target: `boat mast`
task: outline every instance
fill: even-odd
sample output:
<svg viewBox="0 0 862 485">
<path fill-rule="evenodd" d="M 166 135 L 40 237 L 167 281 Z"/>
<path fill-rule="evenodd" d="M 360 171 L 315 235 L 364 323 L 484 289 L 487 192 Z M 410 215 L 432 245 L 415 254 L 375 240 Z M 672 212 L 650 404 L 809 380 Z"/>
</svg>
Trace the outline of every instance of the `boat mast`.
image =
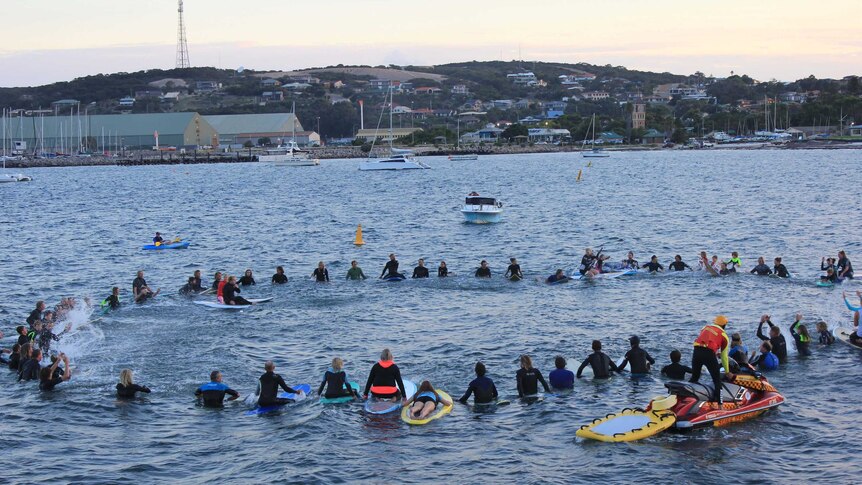
<svg viewBox="0 0 862 485">
<path fill-rule="evenodd" d="M 393 147 L 393 119 L 394 97 L 394 90 L 392 89 L 392 85 L 391 81 L 389 86 L 390 102 L 390 112 L 389 119 L 390 123 L 389 131 L 389 135 L 390 153 L 392 153 Z"/>
</svg>

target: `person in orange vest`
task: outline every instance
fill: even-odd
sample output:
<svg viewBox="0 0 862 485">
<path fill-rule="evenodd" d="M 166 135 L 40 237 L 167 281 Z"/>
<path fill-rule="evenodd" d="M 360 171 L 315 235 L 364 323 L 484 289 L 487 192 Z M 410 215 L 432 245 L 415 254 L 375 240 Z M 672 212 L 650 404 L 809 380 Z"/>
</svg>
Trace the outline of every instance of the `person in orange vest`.
<svg viewBox="0 0 862 485">
<path fill-rule="evenodd" d="M 735 378 L 730 372 L 728 353 L 730 341 L 724 329 L 728 322 L 727 316 L 717 315 L 712 323 L 704 327 L 695 341 L 692 359 L 692 375 L 690 382 L 695 383 L 699 381 L 702 369 L 705 365 L 714 382 L 712 401 L 721 404 L 721 391 L 722 385 L 719 364 L 716 354 L 720 352 L 721 356 L 721 363 L 724 367 L 728 380 Z"/>
</svg>

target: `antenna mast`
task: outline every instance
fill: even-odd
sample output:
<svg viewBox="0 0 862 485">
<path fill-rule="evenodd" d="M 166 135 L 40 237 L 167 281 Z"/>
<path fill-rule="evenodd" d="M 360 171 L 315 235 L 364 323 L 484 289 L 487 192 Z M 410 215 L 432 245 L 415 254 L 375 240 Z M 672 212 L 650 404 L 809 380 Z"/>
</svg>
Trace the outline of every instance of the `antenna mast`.
<svg viewBox="0 0 862 485">
<path fill-rule="evenodd" d="M 190 67 L 185 25 L 183 15 L 183 0 L 178 0 L 178 35 L 176 57 L 176 68 L 188 68 Z"/>
</svg>

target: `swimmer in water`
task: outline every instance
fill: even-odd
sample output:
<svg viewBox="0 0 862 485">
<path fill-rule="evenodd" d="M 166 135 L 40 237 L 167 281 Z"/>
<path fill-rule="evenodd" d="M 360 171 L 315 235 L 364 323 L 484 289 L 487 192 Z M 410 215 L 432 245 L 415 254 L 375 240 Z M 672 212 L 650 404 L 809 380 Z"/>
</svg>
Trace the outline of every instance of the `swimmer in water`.
<svg viewBox="0 0 862 485">
<path fill-rule="evenodd" d="M 555 369 L 549 373 L 549 377 L 548 379 L 552 388 L 559 389 L 572 389 L 574 385 L 574 381 L 575 377 L 574 373 L 566 368 L 566 360 L 561 356 L 557 356 L 555 359 Z"/>
<path fill-rule="evenodd" d="M 758 263 L 749 273 L 754 274 L 761 276 L 767 276 L 773 273 L 771 269 L 766 265 L 763 257 L 758 257 Z"/>
<path fill-rule="evenodd" d="M 425 263 L 424 259 L 418 259 L 418 265 L 414 269 L 412 276 L 412 278 L 429 278 L 429 272 L 427 267 L 425 267 Z"/>
<path fill-rule="evenodd" d="M 403 274 L 399 273 L 398 270 L 399 264 L 394 253 L 389 254 L 389 261 L 385 265 L 383 270 L 380 276 L 380 279 L 389 278 L 406 278 Z"/>
<path fill-rule="evenodd" d="M 581 364 L 576 373 L 576 378 L 581 378 L 583 371 L 587 365 L 591 366 L 593 373 L 595 379 L 608 379 L 611 375 L 611 371 L 620 372 L 615 363 L 607 355 L 602 352 L 602 343 L 598 340 L 593 340 L 592 345 L 593 353 L 588 356 Z"/>
<path fill-rule="evenodd" d="M 241 286 L 248 286 L 257 285 L 253 277 L 253 273 L 251 269 L 247 269 L 242 277 L 238 281 Z"/>
<path fill-rule="evenodd" d="M 686 263 L 682 261 L 681 255 L 676 255 L 673 262 L 669 266 L 669 270 L 674 271 L 684 271 L 686 268 L 692 271 L 692 268 Z"/>
<path fill-rule="evenodd" d="M 358 265 L 357 260 L 351 261 L 351 266 L 347 273 L 346 279 L 351 280 L 362 280 L 367 279 L 362 270 Z"/>
<path fill-rule="evenodd" d="M 448 277 L 449 273 L 449 271 L 445 261 L 441 261 L 438 267 L 438 277 Z"/>
<path fill-rule="evenodd" d="M 315 278 L 315 281 L 320 282 L 330 282 L 328 271 L 323 261 L 319 261 L 317 269 L 316 267 L 311 276 Z"/>
<path fill-rule="evenodd" d="M 295 401 L 291 399 L 283 398 L 278 398 L 278 389 L 280 388 L 288 393 L 303 395 L 304 393 L 300 390 L 296 390 L 287 386 L 284 380 L 280 375 L 275 373 L 275 364 L 270 360 L 265 363 L 265 373 L 260 376 L 258 384 L 258 405 L 262 407 L 286 405 Z"/>
<path fill-rule="evenodd" d="M 420 385 L 415 395 L 406 401 L 404 406 L 409 408 L 409 414 L 412 419 L 426 419 L 436 409 L 437 405 L 441 403 L 445 406 L 452 406 L 452 401 L 440 396 L 436 391 L 430 381 L 425 380 Z"/>
<path fill-rule="evenodd" d="M 288 282 L 288 278 L 285 274 L 283 266 L 277 266 L 276 273 L 272 276 L 271 280 L 272 284 L 284 284 Z"/>
<path fill-rule="evenodd" d="M 236 278 L 234 276 L 230 276 L 222 291 L 223 300 L 225 305 L 252 305 L 252 303 L 238 295 L 241 291 L 236 282 Z"/>
<path fill-rule="evenodd" d="M 658 261 L 657 255 L 652 255 L 650 260 L 651 261 L 643 265 L 643 269 L 646 269 L 649 273 L 664 272 L 664 267 Z"/>
<path fill-rule="evenodd" d="M 532 361 L 529 355 L 520 355 L 520 367 L 516 374 L 516 382 L 519 397 L 532 396 L 538 394 L 538 383 L 541 383 L 546 393 L 550 392 L 550 388 L 539 370 L 533 367 Z"/>
<path fill-rule="evenodd" d="M 570 280 L 564 273 L 563 269 L 557 269 L 555 273 L 547 278 L 546 281 L 548 283 L 560 283 Z"/>
<path fill-rule="evenodd" d="M 135 398 L 137 392 L 149 393 L 152 391 L 147 387 L 134 384 L 133 379 L 133 372 L 129 369 L 123 369 L 120 374 L 119 382 L 116 386 L 116 393 L 118 398 L 127 399 Z"/>
<path fill-rule="evenodd" d="M 469 383 L 467 391 L 458 401 L 465 405 L 472 394 L 473 395 L 475 404 L 488 404 L 497 400 L 498 396 L 498 392 L 492 380 L 486 376 L 486 366 L 481 362 L 477 362 L 475 366 L 475 373 L 477 377 Z"/>
<path fill-rule="evenodd" d="M 523 277 L 520 266 L 515 257 L 510 258 L 510 263 L 504 276 L 509 279 L 514 281 L 521 280 Z"/>
<path fill-rule="evenodd" d="M 475 274 L 475 278 L 491 278 L 491 271 L 486 260 L 482 260 L 480 263 L 480 267 L 476 269 Z"/>
<path fill-rule="evenodd" d="M 215 370 L 210 373 L 210 382 L 202 385 L 195 391 L 195 396 L 202 399 L 204 407 L 213 408 L 222 408 L 224 405 L 225 395 L 229 395 L 228 401 L 233 401 L 239 398 L 240 394 L 223 383 L 223 377 L 220 371 Z"/>
</svg>

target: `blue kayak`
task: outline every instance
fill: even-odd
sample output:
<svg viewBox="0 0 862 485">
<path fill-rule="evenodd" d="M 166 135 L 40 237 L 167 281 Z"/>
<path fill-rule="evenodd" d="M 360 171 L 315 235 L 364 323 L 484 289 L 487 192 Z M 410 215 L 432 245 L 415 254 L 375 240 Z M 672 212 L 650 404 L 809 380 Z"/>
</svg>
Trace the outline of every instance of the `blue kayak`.
<svg viewBox="0 0 862 485">
<path fill-rule="evenodd" d="M 141 248 L 144 250 L 153 250 L 176 249 L 184 249 L 189 248 L 190 242 L 184 241 L 173 243 L 164 243 L 157 246 L 153 244 L 145 245 Z"/>
<path fill-rule="evenodd" d="M 305 395 L 301 395 L 284 392 L 280 392 L 277 397 L 281 399 L 289 399 L 295 401 L 293 402 L 304 400 L 311 391 L 311 386 L 308 384 L 301 384 L 293 386 L 293 389 L 302 391 Z M 260 406 L 259 405 L 244 414 L 247 416 L 264 414 L 280 410 L 286 405 Z"/>
</svg>

